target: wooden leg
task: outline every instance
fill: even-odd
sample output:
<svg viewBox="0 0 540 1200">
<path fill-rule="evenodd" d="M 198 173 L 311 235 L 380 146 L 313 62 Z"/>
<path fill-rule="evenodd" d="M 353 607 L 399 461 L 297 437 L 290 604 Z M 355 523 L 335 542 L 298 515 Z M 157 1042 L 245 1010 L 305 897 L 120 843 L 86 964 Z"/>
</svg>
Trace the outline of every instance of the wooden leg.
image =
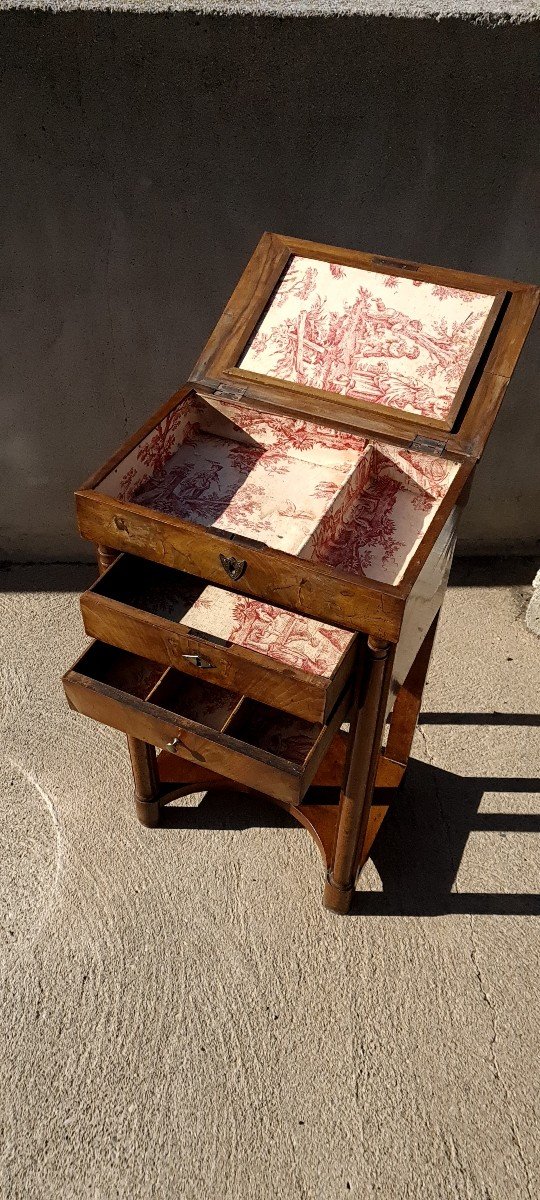
<svg viewBox="0 0 540 1200">
<path fill-rule="evenodd" d="M 352 900 L 359 849 L 363 843 L 367 828 L 379 758 L 385 712 L 385 704 L 389 686 L 393 657 L 391 644 L 369 637 L 367 645 L 367 661 L 362 703 L 358 706 L 350 743 L 351 748 L 340 799 L 340 805 L 333 859 L 328 873 L 323 899 L 324 906 L 334 912 L 345 913 L 349 910 Z"/>
<path fill-rule="evenodd" d="M 397 695 L 390 721 L 390 727 L 385 752 L 387 757 L 406 766 L 409 756 L 420 711 L 423 691 L 437 629 L 440 614 L 439 610 L 428 631 L 405 680 Z"/>
<path fill-rule="evenodd" d="M 135 789 L 135 806 L 137 817 L 142 824 L 148 827 L 156 826 L 160 820 L 159 794 L 160 786 L 157 769 L 155 747 L 128 735 L 127 739 L 133 774 Z"/>
<path fill-rule="evenodd" d="M 157 825 L 160 817 L 158 797 L 160 786 L 157 769 L 155 747 L 128 735 L 127 740 L 133 774 L 135 789 L 135 807 L 137 815 L 142 824 L 149 827 Z M 96 548 L 96 552 L 99 574 L 102 575 L 112 564 L 118 556 L 118 552 L 99 543 Z"/>
<path fill-rule="evenodd" d="M 118 556 L 119 552 L 112 549 L 101 544 L 96 545 L 96 555 L 99 574 L 102 575 L 112 564 Z"/>
<path fill-rule="evenodd" d="M 396 781 L 389 790 L 381 790 L 375 797 L 376 802 L 371 808 L 368 826 L 363 841 L 359 845 L 358 858 L 356 864 L 356 874 L 361 870 L 368 857 L 375 838 L 389 806 L 392 792 L 398 787 L 407 766 L 421 705 L 423 690 L 430 660 L 439 617 L 438 612 L 427 633 L 407 676 L 397 695 L 390 722 L 390 727 L 386 747 L 380 759 L 379 766 L 384 764 L 388 780 L 394 775 Z M 379 787 L 379 776 L 375 784 Z"/>
</svg>

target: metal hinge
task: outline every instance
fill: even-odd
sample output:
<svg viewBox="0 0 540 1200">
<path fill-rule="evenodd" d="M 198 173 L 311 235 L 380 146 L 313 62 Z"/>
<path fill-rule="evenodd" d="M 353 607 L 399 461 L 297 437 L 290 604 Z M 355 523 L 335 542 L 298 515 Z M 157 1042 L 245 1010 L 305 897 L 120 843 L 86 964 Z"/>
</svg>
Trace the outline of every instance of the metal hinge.
<svg viewBox="0 0 540 1200">
<path fill-rule="evenodd" d="M 421 435 L 417 435 L 409 445 L 408 449 L 431 455 L 439 456 L 444 453 L 446 446 L 446 441 L 425 437 Z"/>
<path fill-rule="evenodd" d="M 217 384 L 214 382 L 201 382 L 198 386 L 204 386 L 205 390 L 212 392 L 214 395 L 231 400 L 241 399 L 247 392 L 247 386 L 242 387 L 237 385 L 225 383 Z"/>
</svg>

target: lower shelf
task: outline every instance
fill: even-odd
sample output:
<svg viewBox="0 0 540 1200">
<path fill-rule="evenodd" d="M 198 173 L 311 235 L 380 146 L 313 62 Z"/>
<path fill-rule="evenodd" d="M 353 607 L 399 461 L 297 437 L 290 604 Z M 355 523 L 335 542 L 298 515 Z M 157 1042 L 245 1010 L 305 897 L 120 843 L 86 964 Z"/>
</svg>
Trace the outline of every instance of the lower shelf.
<svg viewBox="0 0 540 1200">
<path fill-rule="evenodd" d="M 285 810 L 309 832 L 318 846 L 326 869 L 331 863 L 339 812 L 340 790 L 338 782 L 342 777 L 347 748 L 347 737 L 340 732 L 334 739 L 301 805 L 289 804 L 193 764 L 165 751 L 158 754 L 157 765 L 161 787 L 160 807 L 183 795 L 212 790 L 234 790 L 253 796 L 255 801 L 258 795 Z M 364 865 L 390 804 L 393 794 L 401 782 L 406 767 L 380 754 L 374 796 L 364 843 L 357 866 L 358 870 Z"/>
</svg>

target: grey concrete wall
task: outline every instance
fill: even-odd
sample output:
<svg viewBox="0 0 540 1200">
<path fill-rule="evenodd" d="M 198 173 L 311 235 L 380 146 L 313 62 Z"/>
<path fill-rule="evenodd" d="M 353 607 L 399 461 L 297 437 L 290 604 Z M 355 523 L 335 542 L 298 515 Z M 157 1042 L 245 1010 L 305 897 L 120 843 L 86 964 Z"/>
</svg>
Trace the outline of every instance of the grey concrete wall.
<svg viewBox="0 0 540 1200">
<path fill-rule="evenodd" d="M 0 558 L 67 560 L 88 553 L 76 532 L 71 492 L 186 376 L 263 228 L 395 255 L 532 280 L 540 278 L 539 247 L 533 228 L 538 199 L 536 84 L 540 25 L 488 27 L 459 21 L 207 19 L 192 16 L 48 15 L 11 12 L 0 15 L 1 291 L 2 500 Z M 532 334 L 477 478 L 462 533 L 462 549 L 520 551 L 538 547 L 540 420 L 536 381 L 540 338 Z"/>
</svg>

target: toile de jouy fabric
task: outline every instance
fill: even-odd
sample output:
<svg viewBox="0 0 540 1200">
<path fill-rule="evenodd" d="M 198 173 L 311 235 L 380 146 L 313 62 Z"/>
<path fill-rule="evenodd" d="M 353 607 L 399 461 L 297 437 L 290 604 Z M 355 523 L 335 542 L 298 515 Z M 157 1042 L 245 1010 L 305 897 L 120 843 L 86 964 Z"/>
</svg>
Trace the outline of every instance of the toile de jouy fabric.
<svg viewBox="0 0 540 1200">
<path fill-rule="evenodd" d="M 164 513 L 218 529 L 237 531 L 268 546 L 300 555 L 312 534 L 317 528 L 330 504 L 355 466 L 337 463 L 330 468 L 297 458 L 278 450 L 269 450 L 201 433 L 180 446 L 164 470 L 137 493 L 137 501 Z"/>
<path fill-rule="evenodd" d="M 398 582 L 457 471 L 455 463 L 281 414 L 267 413 L 228 402 L 187 397 L 99 484 L 100 491 L 198 524 L 248 536 L 269 546 L 355 574 L 361 573 L 384 582 Z"/>
<path fill-rule="evenodd" d="M 494 300 L 491 296 L 315 260 L 293 256 L 239 364 L 242 369 L 314 388 L 355 397 L 363 401 L 442 420 L 448 414 L 460 382 Z"/>
<path fill-rule="evenodd" d="M 187 578 L 177 585 L 176 595 L 172 596 L 161 586 L 159 597 L 142 587 L 139 593 L 130 585 L 129 603 L 173 620 L 178 620 L 196 632 L 208 634 L 240 647 L 259 653 L 284 664 L 318 676 L 332 676 L 354 636 L 349 632 L 245 595 Z"/>
</svg>

